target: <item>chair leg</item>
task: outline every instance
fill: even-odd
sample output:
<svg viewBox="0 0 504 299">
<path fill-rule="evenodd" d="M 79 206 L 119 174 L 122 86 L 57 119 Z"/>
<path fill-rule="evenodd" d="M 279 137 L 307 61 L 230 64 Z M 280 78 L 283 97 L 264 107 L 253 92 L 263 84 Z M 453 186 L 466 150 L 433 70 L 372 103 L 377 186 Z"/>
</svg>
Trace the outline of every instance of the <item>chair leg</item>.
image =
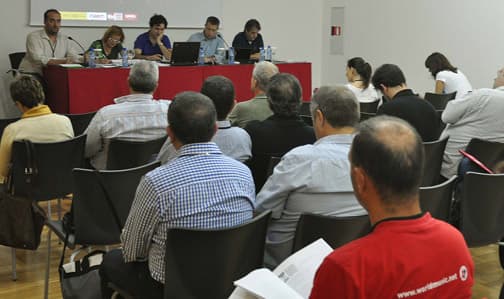
<svg viewBox="0 0 504 299">
<path fill-rule="evenodd" d="M 16 250 L 15 248 L 11 248 L 12 266 L 12 279 L 13 281 L 17 281 L 16 261 Z"/>
<path fill-rule="evenodd" d="M 47 255 L 45 276 L 44 289 L 44 299 L 48 299 L 49 279 L 50 268 L 51 254 L 51 231 L 49 228 L 48 232 L 47 243 L 48 241 L 47 248 Z"/>
<path fill-rule="evenodd" d="M 58 220 L 60 221 L 62 220 L 62 216 L 61 213 L 62 215 L 61 199 L 62 198 L 58 198 L 57 200 L 58 216 Z"/>
</svg>

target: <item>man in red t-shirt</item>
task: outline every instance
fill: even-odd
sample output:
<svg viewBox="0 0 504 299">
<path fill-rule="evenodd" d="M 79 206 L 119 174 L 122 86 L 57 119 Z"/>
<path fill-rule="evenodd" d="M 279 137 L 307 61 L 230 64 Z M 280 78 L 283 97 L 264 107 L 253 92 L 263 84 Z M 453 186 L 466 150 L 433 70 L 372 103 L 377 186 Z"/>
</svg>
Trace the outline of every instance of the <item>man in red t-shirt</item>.
<svg viewBox="0 0 504 299">
<path fill-rule="evenodd" d="M 327 256 L 317 272 L 310 299 L 325 298 L 471 298 L 471 290 L 473 283 L 473 261 L 462 235 L 449 224 L 432 218 L 430 214 L 421 212 L 418 191 L 422 175 L 423 155 L 423 148 L 420 137 L 408 123 L 393 117 L 375 117 L 361 124 L 349 154 L 352 181 L 356 197 L 368 212 L 374 230 L 368 235 L 337 249 Z"/>
</svg>

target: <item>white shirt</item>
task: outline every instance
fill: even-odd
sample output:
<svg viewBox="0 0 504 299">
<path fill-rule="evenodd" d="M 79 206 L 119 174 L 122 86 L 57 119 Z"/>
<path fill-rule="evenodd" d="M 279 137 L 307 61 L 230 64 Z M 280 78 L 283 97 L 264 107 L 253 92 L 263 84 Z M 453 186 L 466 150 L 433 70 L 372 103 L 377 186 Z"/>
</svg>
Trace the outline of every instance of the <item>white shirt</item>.
<svg viewBox="0 0 504 299">
<path fill-rule="evenodd" d="M 27 36 L 26 43 L 26 54 L 19 67 L 20 71 L 42 74 L 42 67 L 46 65 L 50 59 L 63 59 L 67 57 L 71 57 L 73 61 L 77 62 L 80 59 L 75 48 L 71 43 L 74 43 L 67 38 L 69 37 L 58 32 L 56 43 L 53 44 L 44 29 L 32 32 Z"/>
<path fill-rule="evenodd" d="M 443 93 L 448 94 L 457 91 L 456 98 L 462 98 L 470 92 L 472 91 L 472 87 L 466 76 L 459 70 L 455 73 L 451 71 L 445 71 L 441 71 L 437 73 L 436 77 L 436 81 L 442 81 L 444 84 L 444 88 Z"/>
<path fill-rule="evenodd" d="M 97 169 L 106 169 L 108 146 L 111 138 L 118 138 L 131 141 L 145 141 L 159 138 L 166 135 L 166 129 L 168 125 L 167 118 L 168 104 L 163 101 L 154 101 L 151 94 L 133 94 L 114 99 L 115 104 L 109 105 L 102 108 L 98 111 L 91 121 L 86 131 L 87 136 L 86 143 L 85 156 L 91 158 L 91 164 Z"/>
<path fill-rule="evenodd" d="M 495 89 L 489 89 L 485 88 L 474 91 L 464 98 L 449 101 L 442 115 L 442 119 L 447 125 L 440 138 L 449 136 L 444 155 L 441 173 L 444 177 L 448 178 L 456 174 L 458 165 L 461 159 L 458 149 L 465 149 L 467 145 L 472 138 L 478 138 L 490 141 L 504 142 L 504 87 L 500 87 Z"/>
<path fill-rule="evenodd" d="M 344 86 L 348 88 L 355 94 L 359 102 L 366 103 L 374 102 L 380 100 L 380 98 L 375 88 L 370 83 L 369 86 L 365 89 L 356 87 L 350 83 L 348 83 Z"/>
<path fill-rule="evenodd" d="M 304 212 L 335 216 L 354 216 L 367 214 L 363 207 L 359 204 L 354 195 L 350 175 L 350 163 L 348 159 L 348 154 L 354 135 L 329 135 L 318 140 L 312 145 L 305 145 L 297 147 L 285 154 L 257 196 L 255 211 L 260 212 L 268 209 L 272 209 L 272 220 L 269 225 L 266 243 L 266 252 L 265 261 L 267 265 L 274 267 L 284 259 L 291 254 L 294 236 L 299 216 Z"/>
<path fill-rule="evenodd" d="M 231 126 L 230 121 L 217 121 L 218 129 L 212 140 L 212 142 L 216 143 L 219 148 L 222 152 L 225 155 L 239 161 L 244 162 L 251 158 L 251 148 L 252 144 L 251 139 L 247 132 L 241 128 Z M 170 140 L 170 138 L 168 138 L 162 147 L 157 158 L 163 165 L 177 156 L 177 152 Z"/>
</svg>

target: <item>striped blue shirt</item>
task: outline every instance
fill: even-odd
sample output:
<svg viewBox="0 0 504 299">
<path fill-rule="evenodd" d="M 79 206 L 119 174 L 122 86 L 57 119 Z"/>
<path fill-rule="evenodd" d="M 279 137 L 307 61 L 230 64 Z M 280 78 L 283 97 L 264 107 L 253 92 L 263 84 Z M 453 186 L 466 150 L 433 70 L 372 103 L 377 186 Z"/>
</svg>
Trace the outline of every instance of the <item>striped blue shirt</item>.
<svg viewBox="0 0 504 299">
<path fill-rule="evenodd" d="M 171 228 L 214 229 L 236 226 L 252 218 L 255 195 L 254 183 L 249 169 L 243 164 L 222 154 L 216 144 L 211 142 L 190 144 L 181 147 L 176 158 L 164 165 L 148 173 L 141 181 L 137 189 L 136 195 L 122 234 L 123 254 L 126 262 L 136 261 L 148 258 L 150 271 L 153 278 L 164 283 L 164 265 L 165 243 L 167 230 Z"/>
</svg>

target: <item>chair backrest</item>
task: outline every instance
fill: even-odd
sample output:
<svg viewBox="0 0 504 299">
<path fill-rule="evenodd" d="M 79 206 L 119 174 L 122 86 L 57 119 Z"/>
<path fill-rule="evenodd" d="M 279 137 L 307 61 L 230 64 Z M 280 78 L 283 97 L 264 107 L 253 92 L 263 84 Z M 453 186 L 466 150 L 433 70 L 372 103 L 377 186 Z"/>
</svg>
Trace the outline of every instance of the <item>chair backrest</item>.
<svg viewBox="0 0 504 299">
<path fill-rule="evenodd" d="M 11 66 L 11 69 L 18 70 L 21 62 L 24 57 L 26 53 L 27 52 L 15 52 L 9 54 L 9 58 Z"/>
<path fill-rule="evenodd" d="M 135 196 L 136 190 L 141 178 L 148 172 L 159 166 L 160 162 L 154 162 L 135 168 L 120 170 L 96 170 L 77 168 L 73 170 L 73 175 L 75 187 L 73 198 L 73 213 L 75 229 L 75 243 L 87 245 L 104 245 L 120 243 L 120 237 L 121 231 L 118 227 L 111 207 L 106 198 L 107 194 L 120 221 L 121 229 L 125 223 Z"/>
<path fill-rule="evenodd" d="M 444 153 L 448 139 L 448 137 L 443 139 L 430 142 L 423 142 L 425 157 L 424 161 L 423 170 L 424 171 L 421 186 L 431 186 L 436 185 L 439 181 L 442 162 Z"/>
<path fill-rule="evenodd" d="M 65 141 L 49 143 L 33 143 L 34 147 L 34 153 L 32 156 L 37 168 L 37 174 L 32 176 L 32 183 L 27 183 L 25 172 L 29 165 L 25 143 L 21 141 L 14 141 L 12 148 L 12 182 L 14 190 L 14 194 L 21 196 L 29 196 L 34 200 L 48 200 L 57 198 L 61 198 L 73 192 L 72 169 L 78 167 L 82 166 L 84 159 L 84 152 L 86 135 L 82 135 Z"/>
<path fill-rule="evenodd" d="M 465 176 L 462 188 L 461 201 L 461 213 L 460 229 L 463 234 L 468 246 L 481 246 L 497 242 L 504 236 L 504 187 L 504 174 L 488 174 L 468 172 Z"/>
<path fill-rule="evenodd" d="M 84 132 L 87 128 L 90 122 L 96 113 L 96 111 L 92 112 L 91 112 L 80 114 L 63 114 L 66 116 L 70 119 L 73 129 L 75 137 L 76 136 L 83 134 Z"/>
<path fill-rule="evenodd" d="M 154 160 L 166 140 L 167 136 L 165 136 L 155 139 L 147 141 L 130 141 L 118 139 L 111 139 L 108 150 L 106 169 L 110 170 L 119 169 L 124 169 L 136 167 L 150 162 Z"/>
<path fill-rule="evenodd" d="M 300 115 L 300 117 L 304 122 L 306 124 L 309 126 L 313 126 L 313 120 L 311 115 Z"/>
<path fill-rule="evenodd" d="M 0 119 L 0 138 L 3 134 L 4 129 L 9 125 L 9 124 L 14 122 L 20 119 L 21 118 L 17 117 L 15 118 L 8 118 Z"/>
<path fill-rule="evenodd" d="M 263 186 L 271 173 L 270 172 L 270 165 L 272 157 L 282 157 L 285 153 L 272 153 L 270 154 L 259 154 L 253 155 L 253 157 L 247 161 L 246 160 L 246 164 L 250 169 L 252 173 L 255 185 L 256 193 L 260 191 Z"/>
<path fill-rule="evenodd" d="M 265 241 L 268 221 L 272 212 L 266 211 L 248 222 L 239 226 L 220 230 L 198 230 L 172 229 L 168 230 L 166 242 L 165 269 L 165 279 L 164 298 L 227 298 L 233 290 L 233 281 L 244 276 L 253 270 L 262 267 L 263 263 Z"/>
<path fill-rule="evenodd" d="M 360 122 L 364 121 L 368 119 L 376 116 L 376 113 L 370 113 L 364 112 L 360 112 L 360 120 L 359 120 Z"/>
<path fill-rule="evenodd" d="M 300 108 L 299 115 L 311 115 L 310 107 L 310 103 L 312 102 L 307 102 L 303 101 Z"/>
<path fill-rule="evenodd" d="M 445 94 L 439 94 L 427 92 L 426 91 L 424 99 L 428 101 L 433 105 L 436 110 L 444 110 L 446 106 L 449 101 L 455 99 L 456 95 L 456 92 Z"/>
<path fill-rule="evenodd" d="M 491 169 L 494 167 L 497 162 L 504 158 L 504 143 L 498 142 L 488 141 L 476 138 L 472 138 L 466 148 L 466 152 L 472 155 L 485 165 Z"/>
<path fill-rule="evenodd" d="M 378 108 L 379 100 L 372 102 L 361 102 L 359 103 L 360 107 L 360 112 L 371 113 L 377 114 L 376 113 Z"/>
<path fill-rule="evenodd" d="M 457 176 L 453 176 L 448 180 L 438 185 L 425 187 L 421 187 L 419 192 L 420 196 L 420 204 L 422 211 L 428 211 L 434 218 L 449 222 L 452 200 L 453 196 L 453 192 Z"/>
<path fill-rule="evenodd" d="M 300 217 L 297 226 L 294 239 L 293 253 L 320 238 L 322 238 L 334 249 L 339 247 L 351 241 L 366 235 L 371 231 L 371 227 L 368 215 L 358 216 L 338 217 L 315 214 L 303 213 Z"/>
</svg>

